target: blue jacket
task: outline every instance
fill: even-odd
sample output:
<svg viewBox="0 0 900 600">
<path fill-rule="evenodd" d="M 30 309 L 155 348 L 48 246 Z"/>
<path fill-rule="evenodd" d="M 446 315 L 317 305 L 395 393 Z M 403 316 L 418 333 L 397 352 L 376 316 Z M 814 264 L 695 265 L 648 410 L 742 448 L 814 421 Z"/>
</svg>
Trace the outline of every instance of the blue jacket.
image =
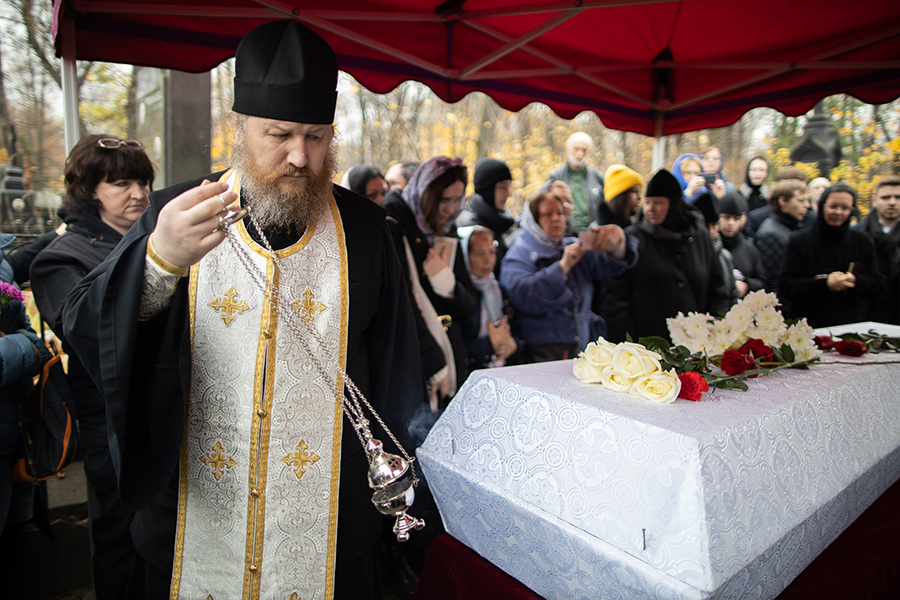
<svg viewBox="0 0 900 600">
<path fill-rule="evenodd" d="M 564 238 L 554 250 L 540 243 L 529 231 L 523 230 L 504 257 L 500 281 L 516 311 L 516 322 L 519 334 L 527 344 L 536 345 L 578 342 L 581 349 L 599 336 L 606 336 L 606 321 L 591 311 L 595 280 L 614 277 L 637 262 L 637 239 L 627 235 L 628 256 L 625 261 L 617 261 L 604 254 L 588 251 L 565 277 L 559 263 L 566 245 L 577 242 L 577 238 Z"/>
</svg>

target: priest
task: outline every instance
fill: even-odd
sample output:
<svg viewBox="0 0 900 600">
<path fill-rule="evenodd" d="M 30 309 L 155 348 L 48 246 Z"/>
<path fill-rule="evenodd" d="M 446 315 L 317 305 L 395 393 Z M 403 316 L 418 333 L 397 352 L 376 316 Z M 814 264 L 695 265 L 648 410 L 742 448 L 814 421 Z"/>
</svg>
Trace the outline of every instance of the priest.
<svg viewBox="0 0 900 600">
<path fill-rule="evenodd" d="M 155 192 L 145 213 L 107 260 L 81 282 L 64 304 L 63 320 L 65 334 L 106 398 L 111 448 L 123 501 L 138 511 L 132 529 L 138 554 L 129 583 L 129 598 L 381 598 L 377 541 L 384 520 L 371 503 L 366 455 L 339 402 L 342 367 L 410 453 L 408 420 L 425 399 L 412 313 L 399 264 L 379 206 L 332 184 L 337 68 L 334 52 L 318 34 L 294 20 L 268 22 L 247 34 L 237 49 L 233 112 L 235 139 L 232 169 Z M 219 217 L 239 205 L 252 213 L 225 232 Z M 372 432 L 390 452 L 400 452 L 372 417 Z"/>
</svg>

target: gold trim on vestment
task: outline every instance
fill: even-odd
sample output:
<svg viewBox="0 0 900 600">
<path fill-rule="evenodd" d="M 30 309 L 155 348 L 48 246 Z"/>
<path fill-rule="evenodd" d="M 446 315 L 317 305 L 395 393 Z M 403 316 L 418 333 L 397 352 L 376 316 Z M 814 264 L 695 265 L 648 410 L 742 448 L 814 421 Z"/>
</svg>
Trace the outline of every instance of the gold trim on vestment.
<svg viewBox="0 0 900 600">
<path fill-rule="evenodd" d="M 268 337 L 261 332 L 259 339 L 254 390 L 254 414 L 252 418 L 249 483 L 257 493 L 251 494 L 248 504 L 247 533 L 247 550 L 245 558 L 244 598 L 260 598 L 261 576 L 257 574 L 262 559 L 265 524 L 265 493 L 266 487 L 272 400 L 275 386 L 276 347 L 278 323 L 278 314 L 265 294 L 259 331 L 269 333 Z M 270 256 L 266 264 L 266 278 L 277 289 L 280 284 L 280 273 Z"/>
<path fill-rule="evenodd" d="M 343 377 L 337 373 L 336 397 L 334 419 L 331 500 L 329 527 L 328 560 L 326 579 L 326 600 L 332 600 L 334 591 L 334 575 L 336 547 L 338 508 L 343 410 L 342 404 L 344 384 Z M 328 200 L 336 230 L 336 235 L 340 258 L 341 309 L 340 344 L 338 361 L 342 369 L 346 371 L 347 365 L 347 347 L 349 319 L 349 301 L 348 266 L 345 236 L 339 211 L 333 193 L 329 192 Z"/>
<path fill-rule="evenodd" d="M 188 480 L 188 439 L 191 393 L 189 388 L 185 413 L 182 444 L 180 452 L 179 469 L 179 494 L 172 581 L 170 587 L 170 594 L 171 600 L 177 600 L 179 596 L 179 591 L 183 566 L 183 554 L 187 504 Z M 194 336 L 196 316 L 195 312 L 199 269 L 199 263 L 195 263 L 190 270 L 189 287 L 188 291 L 189 297 L 188 303 L 191 351 L 192 356 L 194 351 Z"/>
</svg>

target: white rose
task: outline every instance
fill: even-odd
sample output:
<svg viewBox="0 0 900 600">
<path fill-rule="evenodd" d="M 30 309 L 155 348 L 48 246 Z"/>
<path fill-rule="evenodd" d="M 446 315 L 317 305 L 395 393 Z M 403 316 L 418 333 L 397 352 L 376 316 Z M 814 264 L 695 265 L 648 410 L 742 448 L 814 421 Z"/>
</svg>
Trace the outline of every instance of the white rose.
<svg viewBox="0 0 900 600">
<path fill-rule="evenodd" d="M 672 403 L 677 397 L 680 392 L 681 382 L 673 370 L 667 371 L 659 371 L 642 377 L 636 380 L 632 389 L 632 393 L 639 395 L 651 401 L 658 403 Z"/>
<path fill-rule="evenodd" d="M 633 343 L 625 342 L 618 344 L 612 358 L 611 367 L 629 379 L 635 379 L 659 370 L 661 355 L 648 350 L 642 345 Z"/>
<path fill-rule="evenodd" d="M 581 355 L 594 365 L 602 368 L 607 366 L 611 363 L 612 357 L 612 351 L 615 346 L 608 343 L 603 340 L 604 344 L 590 342 Z"/>
<path fill-rule="evenodd" d="M 602 368 L 591 363 L 587 358 L 581 355 L 574 360 L 573 369 L 574 375 L 581 381 L 587 383 L 596 383 L 601 382 Z"/>
<path fill-rule="evenodd" d="M 630 392 L 635 380 L 624 375 L 616 370 L 611 366 L 607 366 L 602 373 L 601 384 L 606 388 L 618 392 Z"/>
</svg>

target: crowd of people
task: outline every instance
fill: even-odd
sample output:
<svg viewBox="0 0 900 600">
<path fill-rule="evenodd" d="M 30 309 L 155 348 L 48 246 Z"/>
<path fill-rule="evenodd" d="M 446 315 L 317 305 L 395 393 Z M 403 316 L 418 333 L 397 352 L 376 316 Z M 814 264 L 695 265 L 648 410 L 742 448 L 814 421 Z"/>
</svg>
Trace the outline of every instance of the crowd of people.
<svg viewBox="0 0 900 600">
<path fill-rule="evenodd" d="M 400 550 L 367 499 L 365 454 L 358 444 L 359 424 L 343 419 L 315 369 L 295 367 L 298 353 L 325 369 L 343 369 L 381 416 L 371 433 L 413 450 L 423 439 L 410 424 L 423 413 L 439 414 L 474 369 L 571 358 L 600 335 L 614 342 L 651 335 L 668 338 L 666 320 L 679 312 L 723 312 L 752 290 L 776 292 L 787 317 L 806 317 L 813 328 L 867 320 L 900 324 L 900 177 L 879 180 L 869 214 L 859 222 L 855 189 L 787 166 L 772 174 L 765 156 L 753 156 L 739 185 L 726 180 L 718 147 L 686 154 L 647 178 L 626 165 L 611 165 L 603 174 L 590 165 L 594 140 L 581 131 L 567 139 L 565 160 L 527 200 L 519 216 L 511 214 L 513 172 L 503 160 L 487 157 L 474 166 L 468 199 L 469 169 L 460 159 L 442 156 L 388 166 L 360 165 L 347 170 L 341 186 L 332 185 L 336 62 L 326 42 L 295 20 L 266 23 L 243 39 L 237 53 L 234 103 L 235 155 L 232 168 L 150 194 L 155 172 L 140 142 L 106 134 L 87 136 L 74 147 L 66 162 L 65 229 L 41 241 L 41 252 L 16 256 L 17 271 L 28 271 L 37 307 L 69 355 L 68 376 L 75 398 L 88 485 L 95 589 L 98 598 L 163 598 L 173 589 L 186 596 L 279 595 L 333 586 L 335 598 L 378 598 L 381 571 L 400 597 L 410 597 L 429 540 L 441 529 L 426 487 L 418 509 L 431 522 L 415 552 Z M 46 353 L 15 302 L 0 313 L 3 395 L 37 371 Z M 18 435 L 10 403 L 0 395 L 0 467 L 12 460 Z M 289 317 L 293 310 L 330 344 L 306 357 Z M 13 485 L 0 477 L 0 523 L 29 516 L 13 502 Z M 223 213 L 250 206 L 229 244 Z M 313 560 L 281 540 L 308 539 L 310 548 L 328 548 Z M 283 498 L 289 496 L 310 506 L 299 518 Z M 10 282 L 15 271 L 4 262 L 0 274 Z"/>
</svg>

